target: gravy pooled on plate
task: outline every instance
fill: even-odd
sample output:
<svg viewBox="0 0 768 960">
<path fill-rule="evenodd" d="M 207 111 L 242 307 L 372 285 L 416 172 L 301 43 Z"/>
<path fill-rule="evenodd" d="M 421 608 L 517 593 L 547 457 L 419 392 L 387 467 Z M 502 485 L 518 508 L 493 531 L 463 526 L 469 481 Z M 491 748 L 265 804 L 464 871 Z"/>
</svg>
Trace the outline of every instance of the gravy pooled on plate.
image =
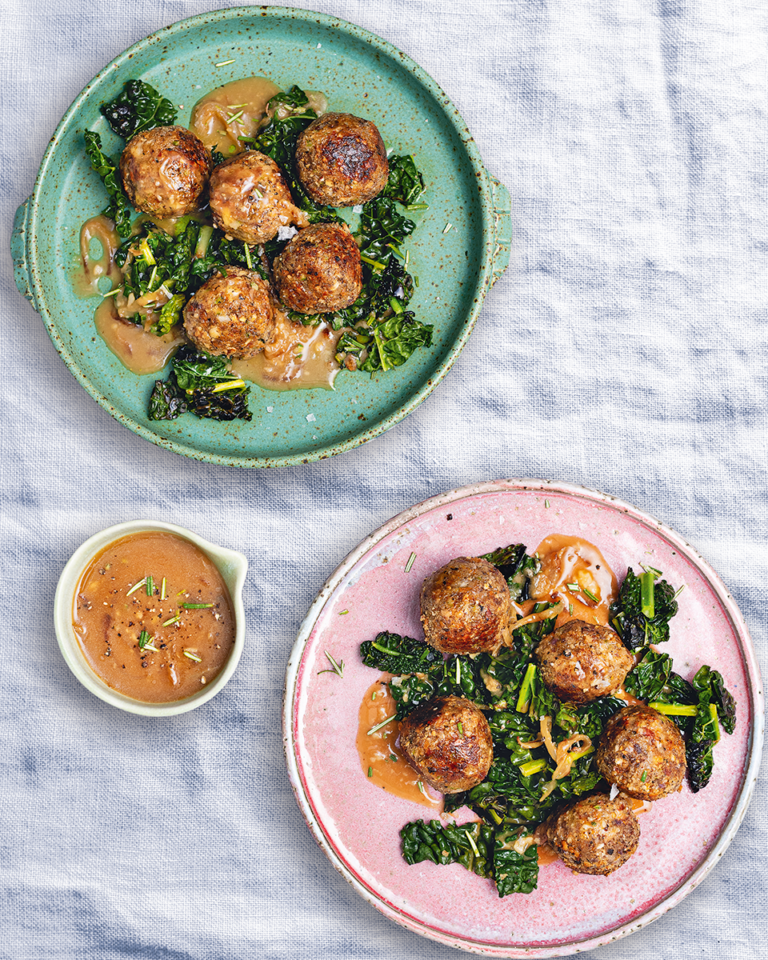
<svg viewBox="0 0 768 960">
<path fill-rule="evenodd" d="M 73 623 L 78 642 L 91 668 L 112 689 L 136 700 L 151 703 L 172 702 L 190 697 L 218 675 L 229 657 L 235 640 L 235 617 L 229 592 L 217 568 L 195 544 L 174 534 L 159 531 L 135 534 L 116 540 L 93 558 L 81 576 L 73 601 Z"/>
</svg>

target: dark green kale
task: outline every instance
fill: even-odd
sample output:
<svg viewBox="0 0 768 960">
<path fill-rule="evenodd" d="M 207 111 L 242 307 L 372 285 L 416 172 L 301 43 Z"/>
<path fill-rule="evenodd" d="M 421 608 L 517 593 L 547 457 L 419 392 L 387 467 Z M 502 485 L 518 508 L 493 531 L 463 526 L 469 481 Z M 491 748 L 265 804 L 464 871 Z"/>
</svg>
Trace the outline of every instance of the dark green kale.
<svg viewBox="0 0 768 960">
<path fill-rule="evenodd" d="M 451 656 L 431 668 L 430 673 L 431 678 L 435 684 L 436 694 L 444 696 L 453 695 L 463 697 L 475 703 L 483 702 L 487 698 L 488 692 L 482 677 L 482 670 L 485 658 L 474 658 L 463 656 Z"/>
<path fill-rule="evenodd" d="M 696 792 L 706 786 L 713 772 L 714 762 L 713 748 L 720 738 L 720 724 L 727 733 L 732 733 L 735 727 L 736 713 L 735 700 L 726 688 L 721 674 L 706 665 L 700 668 L 693 680 L 692 686 L 698 697 L 696 713 L 686 743 L 686 754 L 688 769 L 688 778 L 692 790 Z"/>
<path fill-rule="evenodd" d="M 413 279 L 393 255 L 382 272 L 369 271 L 368 281 L 357 301 L 348 308 L 333 315 L 329 319 L 335 329 L 345 326 L 354 328 L 343 333 L 337 345 L 337 358 L 340 362 L 347 354 L 357 360 L 357 369 L 371 373 L 388 370 L 403 364 L 419 346 L 431 346 L 433 327 L 416 320 L 413 313 L 404 309 L 413 295 Z"/>
<path fill-rule="evenodd" d="M 625 701 L 606 695 L 576 709 L 577 724 L 571 735 L 578 733 L 587 736 L 594 742 L 599 738 L 611 716 L 626 706 Z M 557 722 L 560 723 L 560 715 L 558 714 Z"/>
<path fill-rule="evenodd" d="M 664 653 L 658 653 L 648 649 L 625 678 L 624 689 L 634 696 L 647 702 L 658 700 L 669 681 L 672 670 L 672 661 L 670 656 Z"/>
<path fill-rule="evenodd" d="M 503 710 L 489 713 L 487 718 L 495 746 L 502 743 L 506 751 L 506 757 L 516 767 L 533 760 L 532 748 L 521 745 L 537 741 L 538 727 L 527 715 L 507 710 Z"/>
<path fill-rule="evenodd" d="M 131 235 L 131 218 L 129 202 L 117 175 L 117 164 L 102 152 L 101 140 L 99 134 L 87 130 L 84 135 L 86 153 L 92 167 L 101 178 L 111 201 L 102 213 L 113 220 L 119 237 L 123 240 Z"/>
<path fill-rule="evenodd" d="M 198 353 L 192 345 L 185 345 L 178 350 L 172 361 L 172 370 L 167 382 L 156 381 L 149 403 L 149 418 L 153 420 L 174 419 L 188 410 L 201 417 L 226 421 L 237 419 L 250 420 L 252 416 L 247 405 L 249 388 L 230 371 L 228 358 Z"/>
<path fill-rule="evenodd" d="M 537 666 L 530 671 L 530 681 L 527 691 L 526 701 L 528 705 L 527 710 L 529 716 L 534 719 L 538 719 L 544 716 L 552 716 L 557 712 L 558 700 L 545 686 L 541 672 Z"/>
<path fill-rule="evenodd" d="M 718 719 L 724 730 L 730 735 L 735 730 L 736 714 L 736 706 L 734 698 L 726 688 L 721 674 L 706 665 L 701 667 L 695 676 L 692 683 L 693 687 L 699 694 L 699 703 L 701 704 L 703 698 L 716 707 Z"/>
<path fill-rule="evenodd" d="M 184 294 L 175 294 L 161 307 L 159 317 L 152 327 L 152 332 L 159 336 L 163 336 L 169 333 L 173 326 L 181 322 L 182 311 L 186 301 Z"/>
<path fill-rule="evenodd" d="M 503 821 L 513 824 L 535 824 L 544 820 L 557 800 L 554 792 L 542 801 L 542 795 L 554 772 L 553 762 L 546 758 L 540 768 L 526 775 L 525 768 L 517 765 L 501 751 L 499 757 L 495 756 L 486 779 L 465 794 L 465 803 L 482 818 L 498 825 Z"/>
<path fill-rule="evenodd" d="M 713 741 L 696 742 L 690 739 L 686 744 L 686 759 L 688 779 L 692 792 L 697 792 L 706 786 L 711 778 L 714 765 Z"/>
<path fill-rule="evenodd" d="M 429 860 L 437 864 L 459 863 L 467 869 L 482 877 L 492 877 L 494 838 L 492 829 L 477 822 L 458 825 L 444 825 L 438 820 L 427 822 L 419 820 L 406 824 L 400 831 L 403 857 L 409 865 Z"/>
<path fill-rule="evenodd" d="M 675 591 L 666 581 L 657 579 L 661 572 L 649 569 L 638 578 L 630 568 L 621 587 L 618 600 L 611 605 L 610 614 L 611 622 L 626 646 L 632 651 L 669 640 L 669 622 L 678 610 Z"/>
<path fill-rule="evenodd" d="M 190 410 L 199 417 L 224 421 L 230 421 L 238 419 L 248 421 L 252 420 L 252 414 L 248 407 L 248 400 L 249 388 L 242 383 L 237 389 L 230 389 L 225 392 L 217 392 L 215 388 L 200 389 L 194 390 L 189 404 Z"/>
<path fill-rule="evenodd" d="M 390 693 L 397 705 L 396 719 L 401 720 L 414 709 L 432 698 L 435 694 L 434 684 L 423 674 L 414 674 L 401 677 L 395 677 L 389 682 L 388 687 Z"/>
<path fill-rule="evenodd" d="M 500 830 L 495 833 L 493 851 L 493 873 L 499 897 L 503 897 L 515 893 L 529 894 L 537 887 L 538 877 L 538 847 L 534 844 L 529 845 L 522 854 L 513 848 L 520 838 L 519 831 Z"/>
<path fill-rule="evenodd" d="M 426 860 L 439 864 L 458 863 L 481 877 L 493 877 L 500 897 L 515 893 L 530 893 L 536 888 L 538 877 L 538 864 L 537 847 L 532 844 L 522 854 L 513 848 L 524 834 L 517 830 L 506 829 L 495 832 L 487 826 L 474 823 L 444 826 L 437 820 L 428 823 L 417 821 L 407 824 L 401 831 L 403 855 L 407 863 L 412 864 Z"/>
<path fill-rule="evenodd" d="M 280 92 L 272 97 L 268 102 L 267 108 L 274 110 L 281 105 L 296 108 L 304 108 L 309 102 L 307 95 L 299 86 L 293 84 L 288 92 Z"/>
<path fill-rule="evenodd" d="M 369 341 L 367 345 L 368 355 L 364 361 L 358 365 L 358 369 L 371 373 L 390 370 L 404 364 L 418 347 L 431 347 L 433 327 L 416 320 L 412 312 L 408 311 L 403 313 L 395 314 L 370 328 Z"/>
<path fill-rule="evenodd" d="M 540 569 L 541 563 L 537 558 L 527 555 L 525 544 L 516 544 L 505 547 L 501 547 L 482 557 L 498 568 L 507 581 L 511 598 L 515 602 L 519 602 L 528 598 L 528 587 L 531 579 Z"/>
<path fill-rule="evenodd" d="M 162 96 L 149 84 L 139 80 L 129 80 L 119 95 L 112 101 L 102 106 L 101 111 L 112 129 L 118 136 L 128 139 L 139 132 L 159 126 L 171 126 L 176 122 L 177 111 L 171 102 Z"/>
<path fill-rule="evenodd" d="M 396 202 L 380 195 L 363 205 L 359 234 L 359 243 L 363 262 L 378 269 L 384 269 L 390 256 L 399 253 L 399 244 L 415 230 L 415 223 L 398 212 Z"/>
<path fill-rule="evenodd" d="M 154 421 L 163 420 L 175 420 L 182 414 L 187 412 L 188 406 L 185 394 L 177 388 L 175 381 L 172 377 L 169 381 L 156 380 L 149 402 L 149 419 Z"/>
<path fill-rule="evenodd" d="M 421 672 L 428 672 L 430 666 L 443 663 L 441 655 L 423 641 L 401 636 L 387 632 L 380 632 L 373 641 L 366 641 L 361 644 L 360 650 L 363 661 L 367 666 L 396 675 L 400 675 Z"/>
<path fill-rule="evenodd" d="M 161 288 L 173 294 L 172 305 L 165 308 L 165 314 L 153 328 L 153 332 L 161 335 L 169 329 L 168 322 L 174 315 L 178 318 L 185 302 L 199 287 L 216 273 L 225 273 L 227 266 L 236 266 L 256 271 L 266 280 L 267 274 L 254 252 L 242 241 L 227 238 L 223 233 L 190 218 L 182 218 L 177 225 L 175 235 L 170 235 L 150 222 L 145 222 L 140 232 L 123 243 L 116 253 L 115 260 L 123 270 L 123 288 L 126 295 L 132 294 L 137 298 Z"/>
<path fill-rule="evenodd" d="M 412 156 L 402 155 L 389 158 L 389 174 L 387 184 L 381 195 L 388 199 L 397 201 L 407 209 L 415 205 L 415 209 L 425 209 L 427 204 L 416 204 L 426 188 L 423 176 L 419 171 Z"/>
<path fill-rule="evenodd" d="M 594 751 L 586 756 L 578 758 L 573 762 L 569 776 L 563 778 L 557 781 L 557 787 L 555 793 L 559 799 L 570 799 L 578 797 L 593 790 L 603 778 L 594 765 Z"/>
</svg>

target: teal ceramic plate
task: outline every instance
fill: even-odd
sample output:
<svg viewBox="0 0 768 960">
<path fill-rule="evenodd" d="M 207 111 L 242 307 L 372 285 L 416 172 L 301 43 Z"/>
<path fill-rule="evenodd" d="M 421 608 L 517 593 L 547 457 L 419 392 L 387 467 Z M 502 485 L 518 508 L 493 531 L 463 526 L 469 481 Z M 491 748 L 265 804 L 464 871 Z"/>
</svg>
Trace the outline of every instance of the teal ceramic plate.
<svg viewBox="0 0 768 960">
<path fill-rule="evenodd" d="M 65 114 L 44 156 L 32 196 L 18 209 L 12 242 L 17 285 L 45 321 L 54 345 L 75 377 L 111 415 L 144 438 L 180 454 L 205 461 L 245 467 L 283 466 L 326 458 L 372 439 L 408 415 L 445 376 L 469 337 L 488 289 L 509 263 L 511 224 L 509 194 L 484 168 L 477 149 L 461 117 L 440 88 L 412 60 L 385 41 L 352 24 L 309 11 L 276 7 L 252 7 L 221 10 L 187 19 L 155 33 L 123 53 L 88 84 Z M 92 318 L 97 301 L 77 298 L 71 282 L 81 224 L 106 206 L 102 185 L 83 154 L 83 129 L 99 131 L 107 153 L 118 154 L 121 146 L 99 113 L 99 105 L 115 96 L 129 78 L 148 80 L 181 108 L 178 122 L 187 123 L 195 101 L 210 89 L 241 77 L 264 74 L 285 89 L 292 83 L 325 92 L 333 109 L 367 117 L 377 123 L 387 144 L 395 153 L 414 153 L 427 181 L 429 206 L 409 244 L 411 270 L 421 280 L 412 305 L 418 316 L 436 327 L 433 347 L 418 352 L 400 369 L 372 377 L 341 372 L 334 391 L 314 390 L 275 392 L 252 388 L 253 421 L 224 424 L 185 415 L 172 422 L 150 422 L 145 412 L 154 377 L 130 374 L 97 337 Z"/>
</svg>

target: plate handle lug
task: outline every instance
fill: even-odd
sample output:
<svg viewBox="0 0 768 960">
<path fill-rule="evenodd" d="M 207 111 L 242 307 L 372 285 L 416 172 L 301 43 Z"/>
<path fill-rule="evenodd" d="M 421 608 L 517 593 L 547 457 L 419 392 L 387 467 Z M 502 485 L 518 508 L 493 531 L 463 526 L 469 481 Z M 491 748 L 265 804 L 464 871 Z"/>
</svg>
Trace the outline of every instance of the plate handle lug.
<svg viewBox="0 0 768 960">
<path fill-rule="evenodd" d="M 15 215 L 13 229 L 11 237 L 11 252 L 13 260 L 15 281 L 19 291 L 31 304 L 37 311 L 37 306 L 34 298 L 32 281 L 27 260 L 27 238 L 30 215 L 30 198 L 26 199 L 18 208 Z"/>
<path fill-rule="evenodd" d="M 511 209 L 511 199 L 508 189 L 497 179 L 488 173 L 488 178 L 491 188 L 493 204 L 494 244 L 492 255 L 492 271 L 491 286 L 503 275 L 509 265 L 511 254 L 512 228 Z"/>
</svg>

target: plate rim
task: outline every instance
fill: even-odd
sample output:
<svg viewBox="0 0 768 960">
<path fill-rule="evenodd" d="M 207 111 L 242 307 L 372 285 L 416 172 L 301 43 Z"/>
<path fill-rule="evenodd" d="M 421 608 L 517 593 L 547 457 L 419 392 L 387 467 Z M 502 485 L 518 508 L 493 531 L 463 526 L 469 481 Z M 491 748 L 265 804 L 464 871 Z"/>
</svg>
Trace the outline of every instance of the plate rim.
<svg viewBox="0 0 768 960">
<path fill-rule="evenodd" d="M 701 554 L 668 525 L 620 498 L 574 483 L 564 481 L 512 478 L 474 483 L 433 496 L 408 507 L 377 528 L 353 548 L 325 581 L 300 626 L 287 664 L 283 706 L 283 741 L 289 778 L 300 811 L 313 836 L 334 867 L 360 895 L 384 916 L 415 933 L 445 945 L 482 955 L 503 958 L 544 958 L 565 956 L 606 945 L 645 927 L 675 907 L 705 879 L 725 852 L 740 827 L 751 801 L 758 778 L 764 740 L 765 708 L 762 678 L 750 632 L 738 606 L 720 577 Z M 451 935 L 410 917 L 373 892 L 346 867 L 315 817 L 298 768 L 294 730 L 296 690 L 302 658 L 311 638 L 312 630 L 339 583 L 383 539 L 427 512 L 479 495 L 505 492 L 516 493 L 527 490 L 538 493 L 559 492 L 630 514 L 661 534 L 694 564 L 710 585 L 739 638 L 747 679 L 753 720 L 747 743 L 747 760 L 737 798 L 716 842 L 700 865 L 669 894 L 638 916 L 602 934 L 541 947 L 484 943 Z"/>
<path fill-rule="evenodd" d="M 280 6 L 236 6 L 196 14 L 160 28 L 125 49 L 108 63 L 83 87 L 62 116 L 44 152 L 30 197 L 21 205 L 26 207 L 24 265 L 34 308 L 43 320 L 55 348 L 70 372 L 91 397 L 114 419 L 140 437 L 181 456 L 207 463 L 245 468 L 269 468 L 294 466 L 327 459 L 368 442 L 390 429 L 413 412 L 440 384 L 461 354 L 477 322 L 484 300 L 494 281 L 493 258 L 489 251 L 495 234 L 493 186 L 474 139 L 455 105 L 431 76 L 408 55 L 380 36 L 344 19 L 306 9 Z M 467 153 L 476 177 L 481 213 L 481 233 L 485 253 L 478 265 L 475 300 L 445 358 L 403 404 L 370 427 L 342 440 L 293 454 L 274 456 L 242 456 L 198 449 L 186 438 L 166 438 L 122 411 L 90 381 L 58 332 L 55 312 L 49 306 L 36 249 L 36 236 L 39 229 L 39 199 L 47 176 L 74 116 L 91 94 L 92 88 L 144 49 L 212 21 L 228 21 L 238 18 L 257 21 L 267 18 L 312 22 L 366 43 L 406 69 L 425 91 L 453 128 Z"/>
</svg>

